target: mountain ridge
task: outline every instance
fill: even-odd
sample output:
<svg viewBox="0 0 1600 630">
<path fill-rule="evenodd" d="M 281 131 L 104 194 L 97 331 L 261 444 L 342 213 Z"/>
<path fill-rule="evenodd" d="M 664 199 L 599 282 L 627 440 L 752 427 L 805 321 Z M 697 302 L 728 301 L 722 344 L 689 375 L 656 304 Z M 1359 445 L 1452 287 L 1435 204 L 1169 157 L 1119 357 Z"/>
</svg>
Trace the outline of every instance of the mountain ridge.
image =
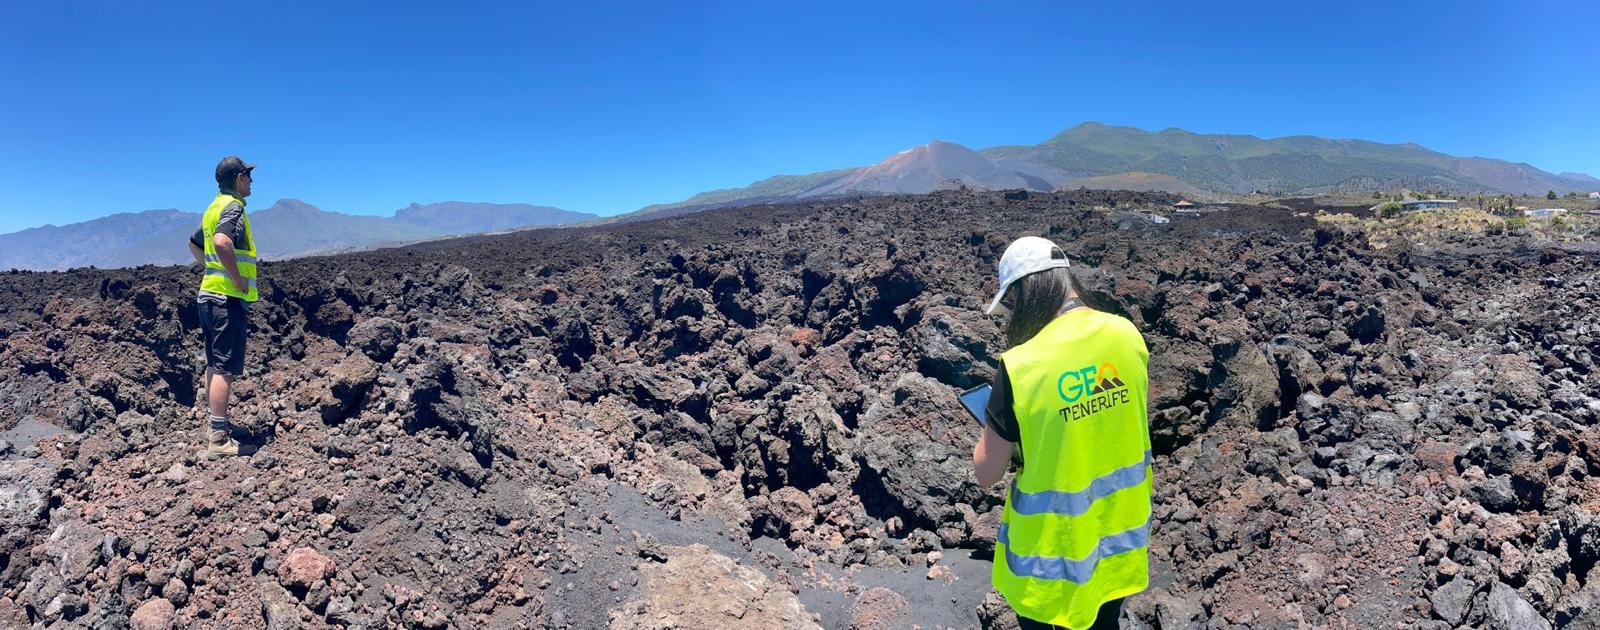
<svg viewBox="0 0 1600 630">
<path fill-rule="evenodd" d="M 1047 191 L 1083 179 L 1088 184 L 1120 178 L 1133 182 L 1152 181 L 1142 175 L 1164 175 L 1206 193 L 1326 194 L 1332 192 L 1370 192 L 1403 188 L 1440 190 L 1453 195 L 1477 192 L 1529 194 L 1580 192 L 1600 188 L 1600 179 L 1581 173 L 1552 174 L 1525 163 L 1474 156 L 1451 156 L 1414 143 L 1383 143 L 1353 138 L 1326 138 L 1306 134 L 1267 138 L 1244 134 L 1204 134 L 1173 127 L 1155 131 L 1090 121 L 1063 130 L 1034 145 L 1001 145 L 975 150 L 948 141 L 935 141 L 899 152 L 873 165 L 770 178 L 743 188 L 719 189 L 712 200 L 700 194 L 678 202 L 655 204 L 614 218 L 618 221 L 642 220 L 741 203 L 762 203 L 854 194 L 924 193 L 955 185 L 983 188 L 1008 187 Z M 987 162 L 963 161 L 967 168 L 947 169 L 948 161 L 931 160 L 917 173 L 903 167 L 908 155 L 923 152 L 980 156 Z M 1180 187 L 1165 179 L 1156 189 L 1174 191 Z M 779 191 L 769 183 L 781 179 L 789 188 Z"/>
<path fill-rule="evenodd" d="M 401 222 L 446 232 L 473 234 L 499 231 L 531 226 L 549 226 L 583 222 L 599 218 L 595 214 L 571 211 L 549 206 L 540 206 L 521 203 L 500 203 L 445 201 L 426 204 L 413 203 L 395 211 L 394 219 Z"/>
<path fill-rule="evenodd" d="M 860 169 L 831 183 L 802 193 L 802 198 L 851 193 L 919 193 L 948 188 L 958 184 L 977 189 L 1028 188 L 1030 183 L 1019 175 L 1003 168 L 976 152 L 962 145 L 946 141 L 936 140 L 901 151 L 874 165 Z"/>
<path fill-rule="evenodd" d="M 1199 197 L 1256 192 L 1291 195 L 1386 191 L 1402 188 L 1460 194 L 1480 192 L 1534 194 L 1600 191 L 1600 179 L 1584 173 L 1550 173 L 1526 163 L 1474 156 L 1451 156 L 1414 143 L 1389 144 L 1357 139 L 1296 135 L 1268 138 L 1245 134 L 1204 134 L 1173 127 L 1153 131 L 1089 121 L 1064 129 L 1034 145 L 1000 145 L 976 150 L 954 142 L 936 140 L 898 152 L 874 164 L 801 174 L 775 175 L 744 186 L 705 191 L 676 202 L 649 205 L 632 212 L 606 217 L 545 206 L 448 201 L 406 206 L 387 217 L 330 213 L 290 197 L 252 217 L 265 219 L 267 258 L 307 255 L 522 228 L 592 223 L 635 222 L 736 205 L 754 205 L 856 195 L 917 194 L 958 187 L 980 190 L 1019 189 L 1044 192 L 1067 188 L 1157 190 Z M 118 214 L 66 226 L 46 225 L 0 236 L 0 268 L 62 269 L 74 266 L 117 266 L 182 263 L 189 260 L 186 250 L 171 250 L 169 242 L 183 238 L 181 222 L 196 223 L 199 214 L 170 209 Z M 297 216 L 301 232 L 279 230 L 275 216 Z"/>
<path fill-rule="evenodd" d="M 475 202 L 442 202 L 431 204 L 416 204 L 397 210 L 393 216 L 355 215 L 325 210 L 288 196 L 263 209 L 248 212 L 264 260 L 275 260 L 395 245 L 447 237 L 596 220 L 596 215 L 527 204 L 495 204 Z M 126 267 L 150 264 L 165 265 L 189 263 L 192 259 L 185 243 L 198 224 L 202 213 L 170 209 L 118 213 L 79 223 L 35 227 L 0 236 L 0 270 L 13 269 L 56 271 L 79 267 Z"/>
</svg>

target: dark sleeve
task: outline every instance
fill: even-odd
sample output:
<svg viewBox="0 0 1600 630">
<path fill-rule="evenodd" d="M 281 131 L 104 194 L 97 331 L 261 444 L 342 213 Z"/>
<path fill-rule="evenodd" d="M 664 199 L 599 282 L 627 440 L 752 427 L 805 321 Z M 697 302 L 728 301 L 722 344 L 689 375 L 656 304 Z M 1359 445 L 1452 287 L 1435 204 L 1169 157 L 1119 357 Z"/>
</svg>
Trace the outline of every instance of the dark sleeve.
<svg viewBox="0 0 1600 630">
<path fill-rule="evenodd" d="M 236 247 L 243 248 L 244 228 L 243 218 L 244 214 L 244 207 L 236 202 L 228 204 L 221 212 L 216 231 L 227 235 L 232 239 Z"/>
<path fill-rule="evenodd" d="M 203 228 L 197 228 L 191 236 L 189 240 L 191 244 L 203 250 L 205 249 L 204 244 L 204 237 Z"/>
<path fill-rule="evenodd" d="M 997 435 L 1009 442 L 1016 444 L 1020 442 L 1019 428 L 1014 412 L 1012 392 L 1007 371 L 1002 361 L 997 370 L 988 402 L 985 410 L 986 424 L 994 430 Z"/>
</svg>

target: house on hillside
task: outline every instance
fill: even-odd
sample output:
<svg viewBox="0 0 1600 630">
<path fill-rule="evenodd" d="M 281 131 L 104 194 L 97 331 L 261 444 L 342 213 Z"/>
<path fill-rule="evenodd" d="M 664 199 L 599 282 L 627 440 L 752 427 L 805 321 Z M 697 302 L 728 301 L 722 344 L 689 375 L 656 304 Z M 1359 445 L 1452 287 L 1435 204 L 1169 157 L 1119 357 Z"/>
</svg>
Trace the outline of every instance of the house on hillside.
<svg viewBox="0 0 1600 630">
<path fill-rule="evenodd" d="M 1589 199 L 1600 199 L 1600 192 L 1591 192 L 1587 195 Z"/>
<path fill-rule="evenodd" d="M 1557 208 L 1540 208 L 1542 209 L 1523 210 L 1524 217 L 1531 218 L 1552 218 L 1566 213 L 1567 209 Z"/>
<path fill-rule="evenodd" d="M 1459 202 L 1457 200 L 1435 199 L 1422 200 L 1402 201 L 1401 204 L 1403 212 L 1411 212 L 1436 209 L 1453 209 L 1457 208 Z"/>
<path fill-rule="evenodd" d="M 1181 200 L 1173 204 L 1173 207 L 1177 209 L 1194 208 L 1196 207 L 1196 204 L 1187 200 Z"/>
</svg>

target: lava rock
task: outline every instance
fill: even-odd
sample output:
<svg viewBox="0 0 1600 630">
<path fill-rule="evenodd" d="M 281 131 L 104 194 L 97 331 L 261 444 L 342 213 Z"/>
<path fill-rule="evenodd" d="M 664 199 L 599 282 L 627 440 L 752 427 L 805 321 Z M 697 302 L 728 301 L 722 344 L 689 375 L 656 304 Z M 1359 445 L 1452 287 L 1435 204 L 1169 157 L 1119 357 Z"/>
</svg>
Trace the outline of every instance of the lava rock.
<svg viewBox="0 0 1600 630">
<path fill-rule="evenodd" d="M 998 592 L 990 590 L 979 605 L 976 611 L 980 627 L 986 630 L 1019 630 L 1020 626 L 1016 614 Z"/>
<path fill-rule="evenodd" d="M 1296 338 L 1286 336 L 1277 336 L 1267 345 L 1267 353 L 1278 369 L 1282 397 L 1286 404 L 1293 405 L 1304 392 L 1317 392 L 1323 381 L 1324 369 Z"/>
<path fill-rule="evenodd" d="M 1536 409 L 1541 407 L 1545 397 L 1545 389 L 1541 383 L 1542 379 L 1538 369 L 1524 356 L 1512 354 L 1491 356 L 1486 363 L 1485 382 L 1489 383 L 1495 397 L 1518 409 Z"/>
<path fill-rule="evenodd" d="M 1467 618 L 1473 596 L 1478 587 L 1465 577 L 1457 577 L 1440 586 L 1429 594 L 1429 600 L 1435 612 L 1443 619 L 1453 626 L 1461 623 Z"/>
<path fill-rule="evenodd" d="M 490 470 L 480 464 L 473 454 L 452 446 L 442 450 L 438 464 L 441 470 L 468 487 L 476 488 L 480 486 L 488 479 Z"/>
<path fill-rule="evenodd" d="M 858 443 L 863 463 L 859 485 L 866 501 L 881 501 L 910 522 L 941 523 L 946 513 L 954 510 L 953 503 L 977 504 L 983 495 L 975 480 L 970 457 L 971 449 L 976 440 L 975 426 L 956 401 L 954 390 L 920 374 L 904 374 L 863 414 L 858 434 Z"/>
<path fill-rule="evenodd" d="M 1160 590 L 1156 595 L 1155 603 L 1157 619 L 1160 627 L 1164 629 L 1171 628 L 1175 629 L 1198 630 L 1204 626 L 1205 610 L 1197 594 L 1181 597 Z"/>
<path fill-rule="evenodd" d="M 384 363 L 394 356 L 396 350 L 403 337 L 403 327 L 396 321 L 383 317 L 373 317 L 365 320 L 351 328 L 346 338 L 348 344 L 358 349 L 374 362 Z"/>
<path fill-rule="evenodd" d="M 308 311 L 307 324 L 307 329 L 326 337 L 338 340 L 345 340 L 348 332 L 354 325 L 354 313 L 348 304 L 339 300 L 328 302 L 320 302 Z"/>
<path fill-rule="evenodd" d="M 1033 194 L 1023 201 L 973 191 L 812 201 L 569 230 L 545 230 L 273 263 L 252 314 L 252 372 L 237 383 L 234 416 L 269 448 L 255 459 L 200 461 L 193 451 L 204 400 L 186 358 L 196 345 L 191 271 L 175 267 L 0 274 L 0 435 L 14 446 L 0 461 L 0 627 L 127 627 L 136 607 L 160 596 L 176 608 L 176 623 L 199 626 L 592 627 L 669 623 L 801 625 L 761 615 L 786 605 L 789 586 L 805 601 L 833 602 L 825 624 L 842 627 L 878 602 L 899 610 L 865 566 L 905 573 L 942 548 L 935 575 L 986 561 L 1003 511 L 1004 488 L 975 485 L 969 455 L 980 430 L 956 404 L 958 386 L 985 381 L 1001 343 L 997 320 L 981 314 L 1001 251 L 1019 234 L 1044 234 L 1071 250 L 1075 269 L 1100 268 L 1083 289 L 1087 303 L 1133 320 L 1150 348 L 1150 445 L 1155 457 L 1151 591 L 1131 600 L 1124 627 L 1487 626 L 1489 595 L 1497 577 L 1555 626 L 1592 625 L 1600 534 L 1587 511 L 1596 501 L 1600 277 L 1587 255 L 1541 256 L 1524 246 L 1538 236 L 1390 240 L 1390 228 L 1318 227 L 1316 200 L 1283 200 L 1287 209 L 1228 203 L 1157 226 L 1143 219 L 1176 201 L 1169 194 L 1084 191 Z M 631 529 L 677 540 L 717 537 L 777 587 L 746 588 L 738 570 L 704 570 L 680 580 L 704 592 L 651 599 L 651 572 L 680 554 L 645 542 L 632 558 Z M 922 584 L 892 625 L 1013 626 L 1016 617 L 996 594 L 981 612 L 948 608 L 989 591 L 984 579 Z M 288 551 L 311 544 L 338 552 L 336 576 L 319 567 L 294 580 Z M 118 537 L 86 536 L 96 560 L 48 538 L 75 519 Z M 689 600 L 708 593 L 727 608 L 706 610 Z M 1498 594 L 1501 612 L 1524 610 L 1506 593 Z"/>
<path fill-rule="evenodd" d="M 146 602 L 137 608 L 129 619 L 129 627 L 133 630 L 166 630 L 174 625 L 175 607 L 173 603 L 163 598 L 157 598 Z"/>
<path fill-rule="evenodd" d="M 664 547 L 655 536 L 648 534 L 640 534 L 635 531 L 634 538 L 638 557 L 657 562 L 666 562 L 668 558 L 666 551 Z"/>
<path fill-rule="evenodd" d="M 53 564 L 61 577 L 69 584 L 75 584 L 82 581 L 102 560 L 102 545 L 105 534 L 100 530 L 80 520 L 74 520 L 63 524 L 56 529 L 44 546 L 44 554 Z"/>
<path fill-rule="evenodd" d="M 368 391 L 377 380 L 376 365 L 364 355 L 354 354 L 343 359 L 329 370 L 324 381 L 327 390 L 320 398 L 318 410 L 323 422 L 329 424 L 336 424 L 353 415 L 360 407 Z"/>
<path fill-rule="evenodd" d="M 1212 346 L 1213 364 L 1209 381 L 1214 395 L 1209 419 L 1213 422 L 1224 420 L 1268 430 L 1275 421 L 1280 400 L 1280 389 L 1277 370 L 1268 360 L 1266 353 L 1250 341 L 1249 325 L 1242 320 L 1233 320 L 1219 326 L 1215 333 L 1217 339 Z"/>
<path fill-rule="evenodd" d="M 297 630 L 303 626 L 300 615 L 300 607 L 296 603 L 292 595 L 279 585 L 269 582 L 262 582 L 260 588 L 261 615 L 265 619 L 267 630 Z"/>
<path fill-rule="evenodd" d="M 1513 488 L 1510 477 L 1505 476 L 1498 476 L 1485 479 L 1477 487 L 1477 500 L 1486 508 L 1494 512 L 1512 512 L 1518 507 L 1518 498 Z"/>
<path fill-rule="evenodd" d="M 188 585 L 182 580 L 176 577 L 172 577 L 162 586 L 161 595 L 168 600 L 176 607 L 182 607 L 188 602 L 190 594 Z"/>
<path fill-rule="evenodd" d="M 910 604 L 899 594 L 889 589 L 881 587 L 875 587 L 863 591 L 856 599 L 850 609 L 850 628 L 857 630 L 887 630 L 908 626 L 906 615 Z"/>
<path fill-rule="evenodd" d="M 783 537 L 792 531 L 805 531 L 811 529 L 817 518 L 816 509 L 810 496 L 796 488 L 786 486 L 773 492 L 766 503 L 767 509 L 756 516 L 765 520 L 777 536 Z"/>
<path fill-rule="evenodd" d="M 326 556 L 310 548 L 300 547 L 291 551 L 278 567 L 279 582 L 286 588 L 303 590 L 308 589 L 314 584 L 331 576 L 335 568 L 334 562 Z"/>
<path fill-rule="evenodd" d="M 180 485 L 186 482 L 188 478 L 188 469 L 182 462 L 175 462 L 166 472 L 162 473 L 161 478 L 175 485 Z"/>
<path fill-rule="evenodd" d="M 918 369 L 921 373 L 958 388 L 966 389 L 993 380 L 995 371 L 992 361 L 993 348 L 999 345 L 998 331 L 989 319 L 978 310 L 937 304 L 920 312 L 921 321 L 912 328 L 910 336 L 919 349 Z"/>
<path fill-rule="evenodd" d="M 1349 329 L 1350 336 L 1365 343 L 1373 342 L 1384 332 L 1386 324 L 1386 318 L 1382 310 L 1374 306 L 1368 305 L 1362 313 L 1351 325 Z"/>
<path fill-rule="evenodd" d="M 0 553 L 8 553 L 24 543 L 26 535 L 45 514 L 49 506 L 50 495 L 58 482 L 55 467 L 47 462 L 36 460 L 0 460 Z"/>
<path fill-rule="evenodd" d="M 1491 589 L 1486 603 L 1488 627 L 1494 630 L 1550 630 L 1550 624 L 1539 615 L 1536 609 L 1518 594 L 1517 590 L 1502 582 L 1497 582 Z"/>
</svg>

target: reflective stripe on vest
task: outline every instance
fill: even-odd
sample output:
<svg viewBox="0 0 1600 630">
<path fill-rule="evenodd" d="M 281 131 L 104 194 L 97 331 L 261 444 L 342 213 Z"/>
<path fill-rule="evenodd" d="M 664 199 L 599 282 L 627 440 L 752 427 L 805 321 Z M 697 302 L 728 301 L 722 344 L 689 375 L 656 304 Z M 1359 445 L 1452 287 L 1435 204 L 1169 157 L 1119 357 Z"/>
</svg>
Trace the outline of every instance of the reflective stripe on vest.
<svg viewBox="0 0 1600 630">
<path fill-rule="evenodd" d="M 204 272 L 206 276 L 213 276 L 231 280 L 228 275 L 225 269 L 217 268 L 207 268 Z M 248 287 L 253 288 L 257 286 L 257 278 L 245 278 Z"/>
<path fill-rule="evenodd" d="M 236 297 L 249 302 L 257 301 L 259 294 L 257 286 L 257 257 L 256 244 L 247 213 L 242 219 L 247 249 L 235 247 L 233 251 L 236 268 L 245 282 L 245 290 L 240 290 L 232 281 L 216 250 L 214 239 L 222 210 L 232 203 L 246 204 L 244 200 L 224 193 L 219 193 L 202 216 L 201 226 L 203 237 L 205 271 L 201 279 L 199 291 Z"/>
<path fill-rule="evenodd" d="M 1152 474 L 1147 415 L 1147 348 L 1131 322 L 1107 313 L 1080 308 L 1058 317 L 1027 342 L 1001 356 L 1010 381 L 1024 464 L 1010 487 L 997 540 L 993 577 L 995 586 L 1020 615 L 1046 623 L 1078 629 L 1091 627 L 1102 603 L 1139 592 L 1148 586 L 1148 549 L 1151 519 Z"/>
<path fill-rule="evenodd" d="M 250 255 L 235 253 L 235 264 L 257 264 L 257 258 Z M 214 262 L 220 265 L 222 261 L 221 257 L 217 255 L 207 254 L 204 256 L 205 262 Z"/>
<path fill-rule="evenodd" d="M 1151 462 L 1151 454 L 1147 449 L 1143 460 L 1094 479 L 1087 488 L 1077 492 L 1049 490 L 1029 493 L 1020 491 L 1014 482 L 1011 487 L 1010 504 L 1012 510 L 1019 515 L 1027 515 L 1048 513 L 1075 516 L 1086 512 L 1094 502 L 1115 492 L 1140 485 L 1147 479 L 1147 468 Z"/>
<path fill-rule="evenodd" d="M 1095 570 L 1102 559 L 1147 547 L 1150 525 L 1148 521 L 1138 527 L 1102 537 L 1097 545 L 1087 557 L 1080 559 L 1052 556 L 1024 556 L 1013 553 L 1009 540 L 1009 525 L 1002 523 L 997 538 L 998 543 L 1006 548 L 1005 557 L 1007 566 L 1014 575 L 1049 580 L 1063 580 L 1077 584 L 1084 584 L 1094 577 Z"/>
</svg>

